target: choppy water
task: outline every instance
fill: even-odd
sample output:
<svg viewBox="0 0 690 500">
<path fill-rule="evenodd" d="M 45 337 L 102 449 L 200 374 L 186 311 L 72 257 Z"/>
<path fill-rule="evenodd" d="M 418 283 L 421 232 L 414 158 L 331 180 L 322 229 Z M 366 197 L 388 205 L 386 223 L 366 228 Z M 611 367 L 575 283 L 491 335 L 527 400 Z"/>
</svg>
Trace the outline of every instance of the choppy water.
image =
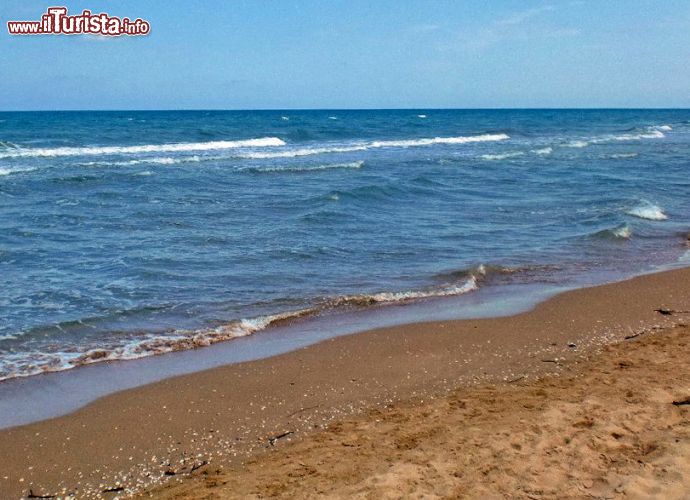
<svg viewBox="0 0 690 500">
<path fill-rule="evenodd" d="M 417 111 L 142 112 L 0 113 L 0 380 L 107 359 L 131 358 L 206 344 L 258 332 L 280 319 L 435 297 L 469 294 L 478 289 L 515 281 L 561 283 L 638 273 L 685 257 L 690 217 L 690 110 L 622 111 Z"/>
</svg>

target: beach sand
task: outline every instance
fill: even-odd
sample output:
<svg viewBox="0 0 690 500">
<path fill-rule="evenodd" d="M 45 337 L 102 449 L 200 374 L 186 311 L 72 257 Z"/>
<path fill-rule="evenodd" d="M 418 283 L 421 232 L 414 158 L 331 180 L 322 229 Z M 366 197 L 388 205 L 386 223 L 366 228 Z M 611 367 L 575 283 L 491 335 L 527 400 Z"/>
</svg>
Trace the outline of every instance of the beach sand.
<svg viewBox="0 0 690 500">
<path fill-rule="evenodd" d="M 276 357 L 190 374 L 105 397 L 70 415 L 0 432 L 0 498 L 17 498 L 28 495 L 123 496 L 132 493 L 165 498 L 215 498 L 281 495 L 299 498 L 324 494 L 337 497 L 463 496 L 478 497 L 511 495 L 525 498 L 646 496 L 683 497 L 690 483 L 690 406 L 672 404 L 690 397 L 689 330 L 690 312 L 690 268 L 639 277 L 628 281 L 564 293 L 523 314 L 503 318 L 422 323 L 375 330 L 338 338 Z"/>
</svg>

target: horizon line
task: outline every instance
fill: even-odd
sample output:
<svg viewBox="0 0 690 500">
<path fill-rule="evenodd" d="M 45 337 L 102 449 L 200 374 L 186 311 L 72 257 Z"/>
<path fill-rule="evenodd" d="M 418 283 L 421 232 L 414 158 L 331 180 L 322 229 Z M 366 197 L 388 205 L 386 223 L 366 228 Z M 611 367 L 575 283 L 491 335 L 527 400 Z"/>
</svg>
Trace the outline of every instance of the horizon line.
<svg viewBox="0 0 690 500">
<path fill-rule="evenodd" d="M 690 110 L 690 107 L 402 107 L 380 108 L 373 107 L 351 108 L 318 108 L 313 108 L 153 108 L 149 109 L 143 108 L 130 108 L 74 109 L 32 109 L 0 110 L 0 113 L 27 113 L 92 112 L 223 112 L 268 112 L 307 111 L 531 111 L 576 111 L 637 110 L 641 111 L 650 110 Z"/>
</svg>

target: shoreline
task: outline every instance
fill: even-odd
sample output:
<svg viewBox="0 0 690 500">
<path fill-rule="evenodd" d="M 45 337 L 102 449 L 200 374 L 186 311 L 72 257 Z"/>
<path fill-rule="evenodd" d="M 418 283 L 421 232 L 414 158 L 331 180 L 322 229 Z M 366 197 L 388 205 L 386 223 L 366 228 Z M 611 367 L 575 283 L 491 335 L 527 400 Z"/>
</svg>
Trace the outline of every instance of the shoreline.
<svg viewBox="0 0 690 500">
<path fill-rule="evenodd" d="M 359 309 L 309 317 L 302 317 L 272 325 L 265 330 L 246 336 L 194 349 L 187 349 L 129 360 L 111 360 L 84 365 L 65 370 L 60 370 L 0 381 L 0 430 L 62 416 L 82 408 L 91 402 L 108 395 L 178 376 L 199 372 L 218 367 L 277 356 L 335 338 L 381 328 L 424 322 L 502 317 L 525 312 L 556 294 L 578 288 L 574 285 L 560 285 L 538 286 L 529 282 L 486 287 L 482 287 L 470 294 L 391 304 L 377 304 Z"/>
<path fill-rule="evenodd" d="M 289 440 L 298 439 L 343 417 L 411 398 L 445 394 L 458 388 L 519 380 L 560 373 L 598 351 L 603 346 L 623 340 L 627 336 L 675 326 L 680 316 L 659 314 L 655 309 L 687 310 L 690 299 L 690 268 L 645 275 L 621 282 L 565 292 L 537 305 L 534 309 L 509 317 L 428 322 L 382 328 L 335 338 L 280 355 L 170 378 L 156 383 L 106 396 L 69 415 L 0 431 L 0 448 L 6 451 L 0 462 L 5 472 L 0 478 L 0 492 L 12 498 L 27 494 L 30 488 L 34 494 L 105 494 L 141 491 L 165 481 L 212 466 L 237 464 Z"/>
</svg>

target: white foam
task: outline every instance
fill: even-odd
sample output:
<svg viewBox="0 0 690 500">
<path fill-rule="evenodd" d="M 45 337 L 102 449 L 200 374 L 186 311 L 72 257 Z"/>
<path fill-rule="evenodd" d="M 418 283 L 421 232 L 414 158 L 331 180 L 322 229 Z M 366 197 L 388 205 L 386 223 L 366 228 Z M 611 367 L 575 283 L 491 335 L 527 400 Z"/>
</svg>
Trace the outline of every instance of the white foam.
<svg viewBox="0 0 690 500">
<path fill-rule="evenodd" d="M 0 176 L 5 176 L 17 173 L 31 172 L 37 169 L 30 167 L 26 167 L 28 168 L 0 168 Z"/>
<path fill-rule="evenodd" d="M 244 148 L 276 147 L 287 145 L 284 141 L 276 137 L 265 137 L 254 139 L 231 141 L 214 141 L 198 143 L 184 143 L 154 144 L 131 146 L 104 146 L 82 147 L 38 148 L 20 148 L 0 152 L 0 158 L 9 157 L 48 157 L 71 156 L 110 155 L 168 152 L 179 152 L 202 151 Z"/>
<path fill-rule="evenodd" d="M 428 298 L 461 295 L 478 289 L 477 278 L 472 276 L 464 283 L 425 291 L 383 292 L 370 295 L 363 295 L 339 297 L 325 302 L 323 307 L 315 307 L 235 321 L 213 328 L 197 330 L 180 330 L 163 335 L 159 334 L 150 334 L 130 341 L 123 345 L 108 347 L 95 346 L 83 351 L 70 350 L 54 352 L 10 353 L 0 358 L 0 381 L 12 378 L 33 376 L 40 373 L 60 371 L 98 362 L 113 360 L 132 360 L 155 355 L 207 346 L 215 343 L 251 335 L 279 322 L 312 315 L 326 308 L 333 308 L 346 305 L 366 305 L 378 303 L 386 304 Z M 476 271 L 480 274 L 484 271 L 481 267 Z"/>
<path fill-rule="evenodd" d="M 644 139 L 660 139 L 665 137 L 665 134 L 659 130 L 652 129 L 648 132 L 636 134 L 626 134 L 600 139 L 595 140 L 594 142 L 608 142 L 609 140 L 614 141 L 634 141 Z"/>
<path fill-rule="evenodd" d="M 616 154 L 611 154 L 608 158 L 615 159 L 627 159 L 634 158 L 638 156 L 638 153 L 620 153 Z"/>
<path fill-rule="evenodd" d="M 662 126 L 653 127 L 661 131 L 671 131 L 673 130 L 671 126 L 669 125 L 660 125 Z"/>
<path fill-rule="evenodd" d="M 543 148 L 531 150 L 532 153 L 539 155 L 546 156 L 544 155 L 549 155 L 553 152 L 553 148 L 551 147 L 545 147 Z"/>
<path fill-rule="evenodd" d="M 201 156 L 196 155 L 192 156 L 170 157 L 156 157 L 144 158 L 122 161 L 95 161 L 79 163 L 82 166 L 130 166 L 144 164 L 153 164 L 168 165 L 192 162 L 197 162 L 223 159 L 225 157 L 219 156 Z"/>
<path fill-rule="evenodd" d="M 271 152 L 257 152 L 239 153 L 237 156 L 241 158 L 254 159 L 288 158 L 324 154 L 364 151 L 371 149 L 386 148 L 396 148 L 423 147 L 433 145 L 452 145 L 482 142 L 500 141 L 509 139 L 509 136 L 505 134 L 485 134 L 474 136 L 444 137 L 403 140 L 373 141 L 369 142 L 356 143 L 349 145 L 339 145 L 304 148 L 283 151 Z"/>
<path fill-rule="evenodd" d="M 524 152 L 509 152 L 511 153 L 497 154 L 487 154 L 481 155 L 482 159 L 491 161 L 496 160 L 501 160 L 519 157 L 524 155 Z"/>
<path fill-rule="evenodd" d="M 684 262 L 682 263 L 689 262 L 690 262 L 690 250 L 686 250 L 679 258 L 679 262 Z"/>
<path fill-rule="evenodd" d="M 361 145 L 357 146 L 327 147 L 305 148 L 285 151 L 271 152 L 270 153 L 256 152 L 241 153 L 236 155 L 237 157 L 251 159 L 291 158 L 314 155 L 334 153 L 342 153 L 364 151 L 368 149 L 365 145 Z"/>
<path fill-rule="evenodd" d="M 363 167 L 365 162 L 363 161 L 356 161 L 354 162 L 317 165 L 309 166 L 310 165 L 288 166 L 264 167 L 249 167 L 239 168 L 238 171 L 248 171 L 260 173 L 298 172 L 307 172 L 320 171 L 334 169 L 359 169 Z"/>
<path fill-rule="evenodd" d="M 427 115 L 423 114 L 420 114 L 416 116 L 419 117 L 417 118 L 423 119 L 427 118 Z"/>
<path fill-rule="evenodd" d="M 624 239 L 628 239 L 632 237 L 632 231 L 630 227 L 626 224 L 626 225 L 621 226 L 612 231 L 613 235 L 618 238 Z"/>
<path fill-rule="evenodd" d="M 446 137 L 438 137 L 432 138 L 392 141 L 375 141 L 369 144 L 371 148 L 396 147 L 416 147 L 442 144 L 449 145 L 483 142 L 489 142 L 506 140 L 510 138 L 507 134 L 483 134 L 482 135 L 470 136 Z"/>
<path fill-rule="evenodd" d="M 627 212 L 627 214 L 636 217 L 643 219 L 655 221 L 660 221 L 668 219 L 668 216 L 664 213 L 662 208 L 656 205 L 647 202 L 643 202 L 643 203 L 632 209 Z"/>
<path fill-rule="evenodd" d="M 455 284 L 444 287 L 425 290 L 394 292 L 383 292 L 372 294 L 347 296 L 339 297 L 330 301 L 331 305 L 335 307 L 348 304 L 370 304 L 379 303 L 383 304 L 390 303 L 403 302 L 418 299 L 453 296 L 462 295 L 474 291 L 478 289 L 477 278 L 471 275 L 467 281 L 459 285 Z"/>
<path fill-rule="evenodd" d="M 588 141 L 580 140 L 575 140 L 565 145 L 566 147 L 575 148 L 584 148 L 590 145 Z"/>
</svg>

